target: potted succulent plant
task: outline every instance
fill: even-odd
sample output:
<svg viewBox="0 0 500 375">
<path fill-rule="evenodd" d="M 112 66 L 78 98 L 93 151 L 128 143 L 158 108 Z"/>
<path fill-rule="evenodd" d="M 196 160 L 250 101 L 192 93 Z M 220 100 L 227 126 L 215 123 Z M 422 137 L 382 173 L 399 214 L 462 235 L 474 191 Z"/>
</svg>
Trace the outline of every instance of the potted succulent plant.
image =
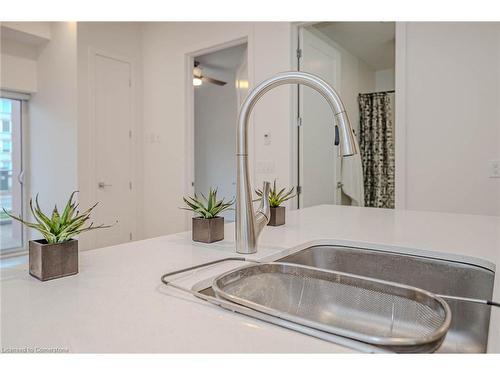
<svg viewBox="0 0 500 375">
<path fill-rule="evenodd" d="M 187 207 L 183 207 L 182 209 L 192 211 L 199 215 L 199 216 L 192 218 L 192 237 L 193 241 L 208 243 L 219 241 L 224 239 L 224 218 L 219 216 L 218 215 L 231 207 L 234 203 L 234 199 L 226 202 L 225 199 L 217 200 L 217 189 L 210 188 L 207 199 L 202 193 L 202 198 L 199 198 L 195 193 L 195 197 L 182 197 Z"/>
<path fill-rule="evenodd" d="M 269 200 L 271 212 L 271 216 L 268 224 L 266 225 L 273 226 L 279 226 L 285 224 L 285 207 L 280 205 L 283 203 L 294 197 L 294 187 L 287 191 L 285 187 L 278 191 L 277 184 L 275 179 L 272 187 L 269 192 Z M 262 191 L 263 190 L 259 189 L 255 191 L 258 196 L 262 199 Z"/>
<path fill-rule="evenodd" d="M 84 228 L 85 223 L 89 220 L 91 211 L 96 207 L 97 203 L 82 213 L 77 210 L 78 204 L 73 202 L 75 191 L 71 195 L 62 213 L 60 215 L 56 205 L 50 216 L 43 213 L 39 205 L 37 195 L 34 202 L 30 198 L 30 208 L 36 223 L 26 221 L 19 217 L 15 216 L 3 209 L 6 214 L 13 219 L 18 221 L 30 228 L 38 230 L 45 239 L 33 240 L 29 241 L 29 273 L 38 279 L 44 281 L 71 275 L 78 273 L 78 241 L 74 237 L 86 231 L 111 227 L 106 225 L 102 225 L 96 226 L 92 223 Z"/>
</svg>

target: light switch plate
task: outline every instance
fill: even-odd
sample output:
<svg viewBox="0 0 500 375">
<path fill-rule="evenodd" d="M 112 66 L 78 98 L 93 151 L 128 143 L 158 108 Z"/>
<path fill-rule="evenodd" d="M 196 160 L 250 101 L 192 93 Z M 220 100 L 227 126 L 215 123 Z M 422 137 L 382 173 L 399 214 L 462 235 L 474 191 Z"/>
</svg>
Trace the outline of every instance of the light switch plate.
<svg viewBox="0 0 500 375">
<path fill-rule="evenodd" d="M 490 163 L 490 178 L 500 178 L 500 160 L 491 160 Z"/>
<path fill-rule="evenodd" d="M 257 173 L 266 174 L 274 174 L 275 172 L 275 165 L 274 161 L 257 161 L 256 166 L 256 171 Z"/>
<path fill-rule="evenodd" d="M 268 132 L 264 134 L 264 145 L 271 145 L 271 134 L 272 133 Z"/>
</svg>

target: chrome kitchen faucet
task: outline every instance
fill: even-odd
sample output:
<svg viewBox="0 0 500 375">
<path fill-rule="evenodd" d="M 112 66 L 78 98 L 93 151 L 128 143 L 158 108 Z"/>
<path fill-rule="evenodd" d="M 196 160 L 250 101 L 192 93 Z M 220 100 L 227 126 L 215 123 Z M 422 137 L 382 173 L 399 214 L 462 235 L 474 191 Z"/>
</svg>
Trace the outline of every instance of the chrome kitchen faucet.
<svg viewBox="0 0 500 375">
<path fill-rule="evenodd" d="M 254 213 L 248 167 L 248 120 L 255 105 L 263 95 L 275 87 L 287 84 L 303 84 L 319 92 L 330 105 L 340 130 L 340 143 L 342 156 L 350 156 L 357 153 L 352 130 L 345 108 L 338 94 L 327 82 L 315 75 L 303 72 L 292 71 L 279 73 L 264 81 L 250 92 L 241 107 L 238 120 L 237 141 L 237 188 L 236 211 L 236 252 L 244 254 L 249 254 L 257 252 L 257 244 L 259 235 L 270 219 L 269 193 L 270 183 L 266 181 L 263 184 L 263 193 L 260 208 Z"/>
</svg>

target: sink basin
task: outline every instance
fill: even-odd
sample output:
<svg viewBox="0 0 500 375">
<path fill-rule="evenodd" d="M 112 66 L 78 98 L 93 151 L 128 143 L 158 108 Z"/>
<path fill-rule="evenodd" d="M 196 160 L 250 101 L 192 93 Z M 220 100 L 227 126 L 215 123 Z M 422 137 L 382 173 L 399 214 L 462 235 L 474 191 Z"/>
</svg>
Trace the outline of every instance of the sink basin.
<svg viewBox="0 0 500 375">
<path fill-rule="evenodd" d="M 356 274 L 409 285 L 440 294 L 482 299 L 491 299 L 493 293 L 494 275 L 492 271 L 473 265 L 450 261 L 364 249 L 334 246 L 314 246 L 280 259 L 278 261 Z M 452 313 L 452 323 L 445 339 L 438 352 L 447 353 L 481 353 L 486 352 L 491 306 L 447 300 Z"/>
<path fill-rule="evenodd" d="M 359 275 L 408 285 L 427 290 L 434 293 L 439 294 L 481 299 L 492 299 L 495 272 L 485 268 L 465 263 L 446 260 L 367 249 L 338 246 L 313 246 L 278 259 L 275 261 L 302 265 Z M 486 353 L 491 306 L 447 300 L 452 313 L 452 320 L 450 328 L 440 348 L 437 353 Z M 199 292 L 209 295 L 214 295 L 210 287 Z"/>
</svg>

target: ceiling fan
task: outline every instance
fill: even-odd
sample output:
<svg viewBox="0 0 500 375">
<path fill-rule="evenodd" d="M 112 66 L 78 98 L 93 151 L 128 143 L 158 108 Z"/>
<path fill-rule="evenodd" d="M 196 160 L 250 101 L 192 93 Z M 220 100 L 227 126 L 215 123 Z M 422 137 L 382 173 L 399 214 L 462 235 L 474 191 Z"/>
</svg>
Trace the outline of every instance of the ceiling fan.
<svg viewBox="0 0 500 375">
<path fill-rule="evenodd" d="M 226 85 L 227 82 L 221 81 L 214 78 L 203 75 L 203 71 L 201 67 L 199 65 L 201 64 L 197 61 L 194 62 L 193 77 L 193 85 L 195 86 L 199 86 L 204 82 L 211 83 L 217 85 L 222 86 Z"/>
</svg>

